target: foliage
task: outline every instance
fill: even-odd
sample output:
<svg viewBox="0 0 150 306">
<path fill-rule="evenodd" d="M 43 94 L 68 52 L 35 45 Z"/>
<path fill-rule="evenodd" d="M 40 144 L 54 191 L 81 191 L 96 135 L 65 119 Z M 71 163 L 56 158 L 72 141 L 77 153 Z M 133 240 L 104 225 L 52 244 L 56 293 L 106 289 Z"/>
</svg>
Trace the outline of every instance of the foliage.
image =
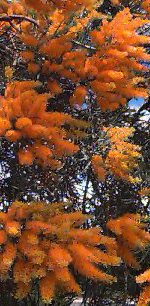
<svg viewBox="0 0 150 306">
<path fill-rule="evenodd" d="M 118 265 L 121 260 L 117 257 L 115 239 L 101 235 L 98 228 L 82 229 L 77 228 L 88 218 L 88 215 L 84 215 L 79 211 L 68 213 L 62 212 L 62 203 L 55 203 L 48 205 L 40 202 L 27 205 L 20 202 L 14 202 L 11 208 L 5 213 L 1 212 L 0 217 L 2 229 L 0 233 L 1 245 L 3 248 L 1 255 L 1 279 L 4 280 L 9 276 L 9 271 L 12 266 L 13 280 L 17 287 L 15 295 L 17 299 L 23 299 L 30 292 L 32 279 L 40 279 L 39 284 L 40 291 L 42 298 L 45 302 L 49 302 L 53 297 L 57 287 L 59 287 L 63 290 L 79 293 L 80 288 L 71 274 L 69 266 L 72 265 L 75 270 L 87 277 L 101 280 L 105 282 L 110 282 L 116 279 L 97 269 L 94 264 L 102 263 L 108 265 Z M 100 244 L 103 245 L 108 249 L 106 253 L 95 248 L 95 246 Z"/>
<path fill-rule="evenodd" d="M 15 297 L 17 303 L 21 300 L 33 302 L 39 294 L 44 303 L 58 303 L 59 297 L 62 303 L 68 303 L 67 296 L 82 295 L 84 305 L 88 299 L 90 305 L 100 305 L 105 294 L 116 289 L 115 284 L 122 273 L 132 275 L 132 283 L 149 282 L 149 269 L 147 257 L 150 239 L 147 223 L 149 210 L 145 202 L 149 193 L 147 164 L 148 160 L 147 147 L 148 124 L 140 122 L 142 111 L 148 110 L 149 98 L 149 74 L 148 63 L 150 59 L 149 48 L 149 0 L 131 1 L 119 0 L 103 1 L 89 0 L 62 1 L 29 0 L 11 1 L 3 0 L 0 4 L 0 44 L 1 68 L 0 85 L 1 94 L 0 98 L 1 176 L 2 185 L 1 189 L 0 236 L 0 271 L 1 285 Z M 140 109 L 133 114 L 127 105 L 131 98 L 141 98 L 145 101 Z M 148 284 L 139 295 L 138 305 L 148 305 L 150 298 Z M 13 296 L 9 301 L 13 306 Z M 69 206 L 68 201 L 74 203 Z M 124 300 L 128 300 L 125 293 Z M 103 272 L 100 265 L 104 266 Z"/>
</svg>

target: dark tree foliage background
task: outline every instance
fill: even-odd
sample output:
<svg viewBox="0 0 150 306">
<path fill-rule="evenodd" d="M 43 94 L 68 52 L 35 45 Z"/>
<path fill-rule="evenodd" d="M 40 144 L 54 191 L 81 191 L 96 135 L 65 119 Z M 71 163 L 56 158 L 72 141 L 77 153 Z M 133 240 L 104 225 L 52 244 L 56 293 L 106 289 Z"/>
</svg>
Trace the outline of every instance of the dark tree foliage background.
<svg viewBox="0 0 150 306">
<path fill-rule="evenodd" d="M 149 101 L 143 101 L 143 105 L 138 109 L 131 110 L 130 104 L 113 112 L 102 112 L 96 105 L 95 98 L 92 93 L 84 109 L 79 110 L 70 108 L 68 100 L 69 98 L 69 93 L 72 89 L 72 84 L 65 83 L 66 88 L 66 92 L 60 95 L 57 101 L 53 100 L 53 104 L 48 105 L 48 110 L 66 111 L 79 119 L 89 120 L 92 124 L 88 131 L 88 136 L 83 140 L 78 140 L 81 150 L 74 156 L 67 159 L 64 163 L 63 168 L 54 172 L 46 168 L 42 168 L 36 165 L 28 167 L 19 165 L 15 154 L 16 148 L 16 144 L 11 144 L 5 140 L 0 139 L 0 201 L 2 210 L 6 211 L 13 201 L 18 200 L 27 202 L 33 200 L 40 200 L 50 202 L 60 201 L 65 200 L 73 203 L 75 209 L 80 207 L 83 212 L 92 213 L 94 217 L 92 221 L 94 225 L 101 226 L 106 234 L 107 232 L 105 225 L 108 219 L 122 215 L 127 212 L 140 212 L 149 214 L 150 208 L 147 197 L 143 198 L 138 194 L 138 190 L 148 186 L 149 182 L 149 144 L 150 140 L 149 135 L 149 121 L 147 120 L 149 109 Z M 95 177 L 92 171 L 90 161 L 93 152 L 100 153 L 105 155 L 110 144 L 105 139 L 100 127 L 109 125 L 123 126 L 128 125 L 135 128 L 135 132 L 133 138 L 133 142 L 141 146 L 142 159 L 139 162 L 138 174 L 142 179 L 142 184 L 132 185 L 108 175 L 105 183 L 98 182 Z M 111 286 L 80 280 L 83 284 L 84 289 L 83 300 L 83 305 L 97 306 L 104 305 L 131 305 L 130 301 L 135 300 L 139 291 L 138 285 L 134 282 L 135 271 L 123 264 L 119 267 L 109 268 L 115 271 L 119 281 Z M 26 71 L 24 64 L 20 61 L 15 61 L 17 49 L 21 47 L 17 41 L 14 42 L 11 33 L 11 28 L 9 25 L 6 33 L 0 36 L 0 91 L 3 96 L 6 82 L 4 71 L 5 66 L 10 65 L 14 65 L 16 79 L 21 76 L 26 79 L 29 77 Z M 8 288 L 2 283 L 0 283 L 0 304 L 10 306 L 41 305 L 38 297 L 17 303 L 10 294 L 11 289 L 8 282 Z M 110 1 L 105 0 L 100 10 L 113 16 L 123 7 L 112 7 Z M 143 270 L 147 269 L 150 258 L 150 250 L 146 249 L 143 253 L 136 254 L 140 259 Z M 66 297 L 61 296 L 52 305 L 63 306 L 71 305 L 73 298 L 70 296 Z M 124 6 L 130 6 L 132 12 L 138 12 L 139 8 L 138 1 L 124 1 Z M 95 21 L 92 27 L 96 27 L 101 21 Z M 150 28 L 142 29 L 149 35 Z M 149 75 L 147 72 L 147 80 L 149 80 Z M 43 76 L 39 75 L 41 82 Z"/>
</svg>

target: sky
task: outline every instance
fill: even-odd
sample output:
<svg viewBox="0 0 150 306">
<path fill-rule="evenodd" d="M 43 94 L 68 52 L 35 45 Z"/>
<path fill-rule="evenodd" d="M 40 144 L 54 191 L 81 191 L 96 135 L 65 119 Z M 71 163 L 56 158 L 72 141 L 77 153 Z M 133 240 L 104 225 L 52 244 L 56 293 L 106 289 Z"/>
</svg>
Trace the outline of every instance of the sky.
<svg viewBox="0 0 150 306">
<path fill-rule="evenodd" d="M 138 110 L 144 103 L 145 102 L 143 98 L 136 98 L 138 99 L 132 98 L 129 103 L 130 104 L 128 104 L 131 109 L 133 109 Z M 149 121 L 150 119 L 150 113 L 148 111 L 144 111 L 140 114 L 142 114 L 141 119 L 143 121 Z"/>
<path fill-rule="evenodd" d="M 144 105 L 144 99 L 142 98 L 136 98 L 138 99 L 132 98 L 129 103 L 130 108 L 138 110 L 142 105 L 143 103 Z"/>
</svg>

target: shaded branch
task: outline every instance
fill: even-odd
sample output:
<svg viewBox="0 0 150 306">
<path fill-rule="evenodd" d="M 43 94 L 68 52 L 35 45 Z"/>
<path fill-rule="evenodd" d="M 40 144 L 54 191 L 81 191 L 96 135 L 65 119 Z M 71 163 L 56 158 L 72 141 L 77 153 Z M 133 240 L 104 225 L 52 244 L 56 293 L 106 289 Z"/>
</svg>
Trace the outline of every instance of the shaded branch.
<svg viewBox="0 0 150 306">
<path fill-rule="evenodd" d="M 79 46 L 83 46 L 82 47 L 90 50 L 94 50 L 95 52 L 96 48 L 95 47 L 88 45 L 85 44 L 78 41 L 73 40 L 73 44 L 74 43 Z"/>
<path fill-rule="evenodd" d="M 11 25 L 11 23 L 13 20 L 17 20 L 21 22 L 22 21 L 27 21 L 33 24 L 38 27 L 39 27 L 38 23 L 32 18 L 26 16 L 20 15 L 10 15 L 6 16 L 0 16 L 0 22 L 9 22 Z"/>
</svg>

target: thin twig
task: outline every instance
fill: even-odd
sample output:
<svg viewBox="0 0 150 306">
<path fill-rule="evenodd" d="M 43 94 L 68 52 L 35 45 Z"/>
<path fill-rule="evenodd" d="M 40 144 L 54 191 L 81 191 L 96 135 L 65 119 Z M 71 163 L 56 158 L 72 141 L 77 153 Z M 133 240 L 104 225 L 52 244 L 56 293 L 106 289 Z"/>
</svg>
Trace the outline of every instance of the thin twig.
<svg viewBox="0 0 150 306">
<path fill-rule="evenodd" d="M 82 46 L 82 47 L 90 50 L 94 50 L 95 52 L 96 48 L 92 46 L 91 46 L 81 43 L 78 41 L 73 40 L 73 44 L 74 43 L 77 45 Z"/>
<path fill-rule="evenodd" d="M 36 20 L 33 19 L 29 17 L 21 15 L 10 15 L 6 16 L 0 16 L 0 22 L 9 22 L 9 23 L 14 20 L 25 21 L 27 21 L 34 24 L 35 26 L 39 27 L 39 26 Z"/>
<path fill-rule="evenodd" d="M 16 30 L 16 31 L 20 33 L 20 31 L 12 21 L 11 19 L 9 22 L 10 26 Z"/>
</svg>

